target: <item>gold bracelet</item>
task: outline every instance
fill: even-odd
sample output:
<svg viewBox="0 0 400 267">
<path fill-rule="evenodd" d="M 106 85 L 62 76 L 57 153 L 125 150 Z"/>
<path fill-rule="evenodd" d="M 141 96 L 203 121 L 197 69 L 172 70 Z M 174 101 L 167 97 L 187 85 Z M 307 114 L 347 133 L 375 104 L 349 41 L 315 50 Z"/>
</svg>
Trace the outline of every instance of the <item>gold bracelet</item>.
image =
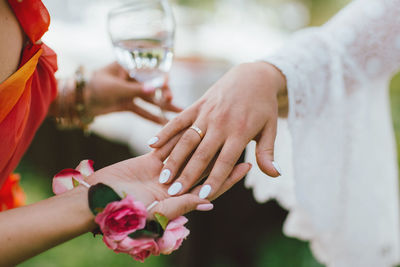
<svg viewBox="0 0 400 267">
<path fill-rule="evenodd" d="M 82 66 L 80 66 L 75 73 L 74 80 L 74 84 L 73 88 L 67 83 L 71 83 L 71 80 L 63 81 L 63 86 L 60 86 L 61 90 L 59 91 L 58 104 L 58 110 L 56 120 L 60 129 L 71 129 L 80 128 L 86 132 L 87 132 L 89 124 L 94 120 L 94 116 L 88 116 L 86 99 L 85 98 L 86 82 L 84 74 L 84 70 Z M 73 92 L 73 102 L 67 100 Z"/>
<path fill-rule="evenodd" d="M 75 109 L 77 117 L 77 121 L 78 127 L 79 127 L 85 131 L 89 130 L 88 129 L 89 124 L 93 122 L 94 118 L 94 116 L 89 116 L 88 114 L 87 105 L 84 92 L 86 89 L 86 83 L 83 66 L 79 66 L 75 73 Z"/>
</svg>

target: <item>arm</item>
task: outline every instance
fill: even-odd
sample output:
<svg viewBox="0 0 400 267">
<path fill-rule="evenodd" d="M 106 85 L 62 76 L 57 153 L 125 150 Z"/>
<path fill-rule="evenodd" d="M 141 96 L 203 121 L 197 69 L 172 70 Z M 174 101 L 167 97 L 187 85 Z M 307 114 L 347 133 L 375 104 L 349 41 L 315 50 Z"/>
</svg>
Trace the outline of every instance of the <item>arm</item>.
<svg viewBox="0 0 400 267">
<path fill-rule="evenodd" d="M 113 112 L 130 111 L 135 113 L 144 118 L 159 124 L 166 124 L 166 119 L 162 116 L 151 113 L 133 101 L 134 99 L 139 98 L 146 102 L 163 108 L 163 110 L 174 112 L 179 112 L 182 110 L 172 103 L 172 94 L 170 89 L 167 85 L 163 87 L 163 103 L 158 103 L 154 98 L 155 90 L 144 90 L 143 85 L 130 78 L 127 71 L 122 68 L 119 64 L 115 62 L 92 73 L 91 77 L 87 80 L 83 90 L 83 98 L 85 106 L 85 117 L 89 118 Z M 78 116 L 76 109 L 76 81 L 74 78 L 60 79 L 58 82 L 58 94 L 56 99 L 49 108 L 49 115 L 53 117 L 65 118 L 67 120 L 73 119 Z"/>
<path fill-rule="evenodd" d="M 89 231 L 95 228 L 94 218 L 88 206 L 87 188 L 80 186 L 75 189 L 32 205 L 0 213 L 0 266 L 13 266 L 48 249 Z M 132 195 L 147 207 L 156 200 L 161 201 L 150 211 L 149 219 L 153 218 L 154 213 L 161 213 L 170 219 L 174 219 L 183 214 L 196 209 L 198 205 L 210 203 L 208 201 L 198 198 L 196 194 L 188 194 L 169 199 L 164 187 L 157 182 L 157 175 L 163 166 L 163 162 L 178 139 L 174 138 L 167 146 L 143 156 L 120 162 L 97 171 L 92 175 L 88 177 L 88 182 L 93 185 L 101 182 L 110 185 L 117 193 L 125 192 Z M 241 179 L 250 169 L 249 163 L 238 166 L 218 193 L 219 196 Z M 200 189 L 195 187 L 191 193 L 197 193 Z"/>
<path fill-rule="evenodd" d="M 325 107 L 329 107 L 330 102 L 339 101 L 344 96 L 349 96 L 375 80 L 388 80 L 400 68 L 400 16 L 400 0 L 377 1 L 373 0 L 357 0 L 352 2 L 324 25 L 320 27 L 308 28 L 298 32 L 276 53 L 265 59 L 283 72 L 287 80 L 290 110 L 290 121 L 299 120 L 306 116 L 317 116 Z M 331 88 L 336 83 L 335 89 L 324 89 Z"/>
<path fill-rule="evenodd" d="M 178 192 L 171 190 L 175 194 L 185 193 L 197 179 L 216 153 L 221 152 L 208 179 L 204 183 L 205 187 L 203 197 L 212 197 L 232 168 L 250 140 L 256 140 L 257 163 L 262 171 L 270 176 L 275 177 L 280 175 L 280 168 L 274 161 L 274 145 L 278 112 L 278 104 L 277 95 L 282 95 L 281 112 L 285 114 L 285 103 L 289 102 L 289 121 L 299 125 L 303 116 L 319 116 L 325 108 L 335 106 L 343 97 L 352 93 L 357 87 L 353 85 L 388 77 L 399 67 L 400 55 L 399 42 L 400 29 L 399 24 L 400 0 L 377 1 L 359 0 L 351 4 L 325 25 L 319 28 L 309 29 L 299 33 L 276 55 L 266 60 L 273 64 L 251 63 L 235 67 L 209 89 L 203 97 L 168 124 L 151 142 L 152 148 L 158 148 L 179 132 L 187 130 L 171 154 L 160 177 L 160 181 L 168 184 L 179 183 L 175 188 L 182 188 Z M 206 134 L 203 138 L 189 128 L 193 123 Z M 178 171 L 185 165 L 182 173 L 178 176 Z M 280 72 L 273 65 L 285 74 L 286 81 Z M 287 87 L 289 99 L 284 95 Z"/>
<path fill-rule="evenodd" d="M 90 211 L 87 202 L 87 188 L 81 186 L 75 189 L 58 196 L 53 197 L 39 202 L 35 204 L 0 213 L 0 266 L 13 266 L 48 249 L 94 229 L 95 228 L 94 217 Z"/>
</svg>

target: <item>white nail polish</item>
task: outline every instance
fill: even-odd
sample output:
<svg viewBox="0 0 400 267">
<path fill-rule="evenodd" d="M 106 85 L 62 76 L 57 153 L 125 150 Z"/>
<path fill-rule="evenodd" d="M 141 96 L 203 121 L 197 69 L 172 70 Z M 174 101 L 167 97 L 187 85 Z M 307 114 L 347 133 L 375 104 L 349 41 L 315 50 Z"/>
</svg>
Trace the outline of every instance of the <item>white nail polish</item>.
<svg viewBox="0 0 400 267">
<path fill-rule="evenodd" d="M 175 183 L 171 185 L 171 186 L 168 190 L 168 194 L 172 196 L 175 195 L 180 192 L 182 188 L 182 184 L 179 182 L 175 182 Z"/>
<path fill-rule="evenodd" d="M 150 145 L 152 145 L 158 142 L 159 140 L 159 138 L 155 136 L 153 137 L 152 138 L 148 140 L 147 144 Z"/>
<path fill-rule="evenodd" d="M 204 185 L 201 189 L 199 193 L 199 197 L 202 199 L 204 199 L 210 194 L 211 190 L 211 186 L 209 185 Z"/>
<path fill-rule="evenodd" d="M 277 172 L 278 172 L 281 177 L 282 173 L 280 166 L 274 161 L 272 161 L 272 164 Z"/>
<path fill-rule="evenodd" d="M 169 179 L 171 174 L 171 171 L 168 169 L 164 169 L 161 173 L 159 177 L 159 182 L 162 184 L 166 183 Z"/>
</svg>

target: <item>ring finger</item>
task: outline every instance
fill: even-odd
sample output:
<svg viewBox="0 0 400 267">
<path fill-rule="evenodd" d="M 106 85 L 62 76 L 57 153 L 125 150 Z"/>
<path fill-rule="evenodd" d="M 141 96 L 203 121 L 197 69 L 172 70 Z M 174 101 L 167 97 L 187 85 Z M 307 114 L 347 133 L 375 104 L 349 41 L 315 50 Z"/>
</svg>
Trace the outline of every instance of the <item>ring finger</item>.
<svg viewBox="0 0 400 267">
<path fill-rule="evenodd" d="M 184 193 L 188 191 L 191 188 L 201 179 L 202 175 L 210 164 L 214 156 L 218 152 L 224 141 L 220 138 L 218 138 L 218 134 L 210 132 L 209 131 L 205 137 L 197 147 L 197 148 L 193 155 L 185 166 L 181 174 L 180 175 L 171 186 L 169 191 L 172 195 Z M 174 188 L 179 188 L 180 190 L 176 192 Z"/>
<path fill-rule="evenodd" d="M 194 151 L 201 141 L 201 137 L 199 133 L 192 128 L 188 128 L 179 141 L 171 153 L 160 174 L 159 181 L 160 183 L 165 184 L 170 183 L 176 176 L 180 168 L 185 161 L 193 151 Z M 196 124 L 200 128 L 203 134 L 205 134 L 206 129 L 205 125 L 200 126 L 200 124 Z M 180 188 L 176 190 L 180 191 Z"/>
</svg>

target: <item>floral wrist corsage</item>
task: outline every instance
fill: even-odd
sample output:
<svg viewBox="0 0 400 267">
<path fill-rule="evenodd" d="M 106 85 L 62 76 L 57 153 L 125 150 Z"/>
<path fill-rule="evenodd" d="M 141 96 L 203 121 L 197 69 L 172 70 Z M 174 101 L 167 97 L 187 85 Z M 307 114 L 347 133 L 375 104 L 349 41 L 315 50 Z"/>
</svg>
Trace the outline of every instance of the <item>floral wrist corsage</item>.
<svg viewBox="0 0 400 267">
<path fill-rule="evenodd" d="M 80 163 L 76 169 L 67 169 L 63 170 L 53 177 L 53 191 L 56 195 L 61 194 L 81 184 L 89 188 L 88 196 L 89 206 L 92 212 L 96 216 L 95 221 L 99 226 L 105 244 L 117 253 L 125 253 L 131 255 L 134 259 L 142 262 L 151 255 L 169 254 L 178 249 L 190 232 L 184 225 L 188 220 L 183 215 L 171 221 L 161 214 L 154 214 L 155 220 L 147 220 L 148 210 L 154 207 L 154 203 L 147 208 L 142 202 L 138 201 L 131 195 L 120 196 L 110 187 L 101 183 L 91 186 L 85 181 L 87 176 L 91 175 L 94 172 L 92 160 L 85 160 Z"/>
</svg>

